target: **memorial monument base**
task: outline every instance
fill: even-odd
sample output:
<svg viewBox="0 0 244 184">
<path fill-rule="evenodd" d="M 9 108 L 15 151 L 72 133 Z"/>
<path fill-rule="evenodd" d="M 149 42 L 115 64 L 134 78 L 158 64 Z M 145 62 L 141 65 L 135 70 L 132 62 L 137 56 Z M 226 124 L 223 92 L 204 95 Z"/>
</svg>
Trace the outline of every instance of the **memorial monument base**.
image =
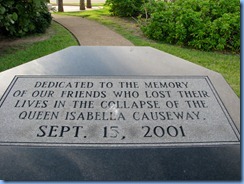
<svg viewBox="0 0 244 184">
<path fill-rule="evenodd" d="M 241 179 L 240 130 L 240 101 L 220 74 L 171 55 L 148 47 L 81 47 L 71 47 L 0 73 L 0 174 L 0 179 L 8 181 L 175 181 L 179 180 L 192 181 L 200 180 L 209 181 L 237 181 Z"/>
</svg>

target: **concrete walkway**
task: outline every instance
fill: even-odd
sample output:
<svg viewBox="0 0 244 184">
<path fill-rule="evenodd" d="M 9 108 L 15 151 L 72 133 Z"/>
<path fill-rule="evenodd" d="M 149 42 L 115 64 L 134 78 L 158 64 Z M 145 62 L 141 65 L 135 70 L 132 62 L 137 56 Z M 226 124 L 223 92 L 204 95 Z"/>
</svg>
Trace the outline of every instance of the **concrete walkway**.
<svg viewBox="0 0 244 184">
<path fill-rule="evenodd" d="M 125 38 L 106 27 L 96 22 L 89 20 L 85 18 L 72 16 L 66 16 L 62 15 L 52 14 L 53 18 L 53 20 L 59 23 L 68 29 L 77 39 L 80 45 L 85 46 L 133 46 L 133 44 Z"/>
</svg>

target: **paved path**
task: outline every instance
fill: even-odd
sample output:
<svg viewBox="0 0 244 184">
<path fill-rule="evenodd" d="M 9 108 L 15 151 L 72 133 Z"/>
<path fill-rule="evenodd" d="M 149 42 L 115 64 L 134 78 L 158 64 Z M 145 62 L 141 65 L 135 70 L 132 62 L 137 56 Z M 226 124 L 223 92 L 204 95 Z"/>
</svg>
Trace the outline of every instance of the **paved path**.
<svg viewBox="0 0 244 184">
<path fill-rule="evenodd" d="M 106 27 L 96 22 L 79 17 L 72 16 L 68 16 L 53 14 L 53 20 L 59 23 L 65 27 L 76 37 L 79 42 L 80 45 L 87 46 L 133 46 L 133 44 L 123 37 Z"/>
</svg>

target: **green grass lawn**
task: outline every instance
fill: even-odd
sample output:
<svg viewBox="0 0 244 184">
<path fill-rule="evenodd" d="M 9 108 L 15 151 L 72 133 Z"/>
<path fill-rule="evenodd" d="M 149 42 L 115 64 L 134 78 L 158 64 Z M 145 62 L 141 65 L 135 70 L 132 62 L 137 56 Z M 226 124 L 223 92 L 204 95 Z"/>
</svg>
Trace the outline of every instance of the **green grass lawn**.
<svg viewBox="0 0 244 184">
<path fill-rule="evenodd" d="M 207 68 L 215 71 L 221 73 L 226 80 L 230 85 L 237 95 L 240 97 L 240 54 L 227 54 L 216 52 L 205 52 L 187 48 L 183 48 L 178 46 L 162 43 L 147 39 L 142 33 L 136 20 L 132 18 L 120 18 L 111 16 L 109 12 L 107 6 L 103 9 L 91 11 L 74 12 L 68 13 L 62 13 L 60 14 L 67 15 L 85 17 L 91 20 L 94 20 L 102 24 L 107 26 L 111 29 L 117 32 L 132 42 L 136 46 L 150 46 L 157 49 L 161 50 L 179 57 Z"/>
<path fill-rule="evenodd" d="M 27 62 L 38 58 L 57 51 L 73 45 L 78 45 L 77 41 L 76 40 L 69 31 L 68 31 L 60 25 L 54 22 L 53 22 L 45 35 L 46 38 L 42 41 L 34 41 L 36 42 L 30 41 L 16 44 L 5 47 L 5 49 L 1 49 L 0 54 L 0 72 Z M 24 39 L 32 40 L 32 38 L 35 39 L 39 37 L 43 37 L 43 35 L 34 35 L 36 36 L 31 36 L 23 38 Z"/>
</svg>

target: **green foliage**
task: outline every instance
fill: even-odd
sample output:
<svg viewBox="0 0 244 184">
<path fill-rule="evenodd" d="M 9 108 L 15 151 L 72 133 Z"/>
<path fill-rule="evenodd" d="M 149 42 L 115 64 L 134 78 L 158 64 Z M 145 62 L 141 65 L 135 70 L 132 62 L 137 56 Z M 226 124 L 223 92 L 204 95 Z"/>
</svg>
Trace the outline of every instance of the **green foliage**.
<svg viewBox="0 0 244 184">
<path fill-rule="evenodd" d="M 183 46 L 189 46 L 193 48 L 209 51 L 210 50 L 240 52 L 240 2 L 237 0 L 225 1 L 227 0 L 177 0 L 174 2 L 170 3 L 154 0 L 153 7 L 148 3 L 143 6 L 146 7 L 151 7 L 150 12 L 150 18 L 148 18 L 142 27 L 143 31 L 147 36 L 156 40 L 164 41 L 168 43 L 177 44 Z"/>
<path fill-rule="evenodd" d="M 106 0 L 106 5 L 109 5 L 110 9 L 110 13 L 111 11 L 112 15 L 114 15 L 122 17 L 138 16 L 139 15 L 141 11 L 141 7 L 145 0 Z"/>
<path fill-rule="evenodd" d="M 43 33 L 50 26 L 51 20 L 51 15 L 48 11 L 48 9 L 44 0 L 17 0 L 19 1 L 13 0 L 0 0 L 0 30 L 10 35 L 20 37 L 25 35 L 29 33 Z"/>
</svg>

